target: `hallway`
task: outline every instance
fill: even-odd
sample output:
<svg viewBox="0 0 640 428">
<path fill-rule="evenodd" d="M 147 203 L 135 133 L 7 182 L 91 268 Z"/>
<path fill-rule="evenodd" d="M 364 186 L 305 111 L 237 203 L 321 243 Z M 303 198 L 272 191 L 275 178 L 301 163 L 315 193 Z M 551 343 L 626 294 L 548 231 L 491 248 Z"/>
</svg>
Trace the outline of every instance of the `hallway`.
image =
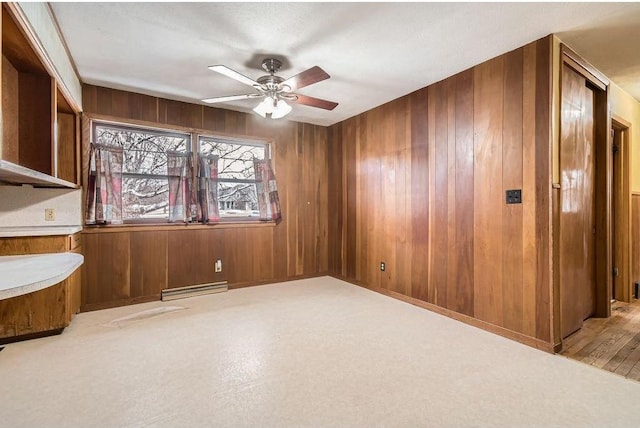
<svg viewBox="0 0 640 428">
<path fill-rule="evenodd" d="M 616 302 L 612 304 L 611 317 L 606 319 L 602 318 L 591 318 L 585 321 L 582 329 L 569 337 L 564 342 L 564 350 L 560 353 L 562 355 L 640 382 L 640 299 L 632 303 Z"/>
</svg>

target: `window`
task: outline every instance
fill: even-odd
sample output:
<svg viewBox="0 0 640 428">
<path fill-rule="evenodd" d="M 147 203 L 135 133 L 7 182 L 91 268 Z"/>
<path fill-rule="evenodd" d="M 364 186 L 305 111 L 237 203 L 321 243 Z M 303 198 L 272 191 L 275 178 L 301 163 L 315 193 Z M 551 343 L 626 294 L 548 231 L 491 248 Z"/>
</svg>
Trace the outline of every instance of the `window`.
<svg viewBox="0 0 640 428">
<path fill-rule="evenodd" d="M 275 212 L 279 213 L 279 206 L 273 211 L 278 202 L 274 179 L 270 178 L 265 186 L 270 190 L 259 198 L 257 192 L 263 187 L 255 172 L 254 160 L 268 160 L 270 156 L 270 145 L 265 141 L 206 135 L 200 135 L 195 132 L 166 130 L 107 122 L 92 121 L 93 142 L 98 146 L 92 153 L 92 161 L 100 160 L 99 172 L 92 166 L 90 177 L 99 176 L 99 182 L 87 196 L 88 208 L 96 201 L 95 208 L 87 210 L 87 224 L 130 222 L 216 222 L 221 219 L 226 220 L 261 221 L 274 218 Z M 199 156 L 209 156 L 208 162 L 216 160 L 217 176 L 213 180 L 199 179 L 196 175 L 209 173 L 191 167 L 200 166 Z M 263 161 L 260 167 L 265 175 L 267 167 L 271 178 L 273 171 Z M 121 182 L 119 174 L 110 173 L 122 169 Z M 277 197 L 270 202 L 272 192 Z M 107 150 L 104 146 L 119 148 Z"/>
<path fill-rule="evenodd" d="M 122 217 L 123 221 L 141 219 L 168 219 L 168 200 L 167 151 L 189 152 L 191 143 L 190 134 L 176 133 L 144 128 L 138 128 L 94 122 L 93 129 L 94 142 L 98 144 L 122 147 L 124 153 L 122 181 Z"/>
<path fill-rule="evenodd" d="M 219 137 L 200 137 L 199 141 L 200 153 L 206 155 L 215 155 L 219 157 L 218 166 L 218 194 L 220 218 L 255 218 L 259 217 L 256 189 L 256 179 L 254 168 L 253 159 L 269 159 L 269 143 L 258 141 L 241 140 Z"/>
</svg>

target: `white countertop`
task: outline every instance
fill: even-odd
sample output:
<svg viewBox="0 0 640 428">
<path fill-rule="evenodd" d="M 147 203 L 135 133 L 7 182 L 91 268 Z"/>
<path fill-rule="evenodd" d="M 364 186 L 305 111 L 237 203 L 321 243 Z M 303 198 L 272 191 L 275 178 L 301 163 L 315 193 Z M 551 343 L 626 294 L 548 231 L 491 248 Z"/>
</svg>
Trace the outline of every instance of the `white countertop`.
<svg viewBox="0 0 640 428">
<path fill-rule="evenodd" d="M 18 296 L 40 290 L 63 281 L 73 273 L 83 263 L 84 259 L 82 255 L 74 253 L 51 253 L 47 254 L 41 254 L 0 257 L 0 300 Z"/>
<path fill-rule="evenodd" d="M 83 226 L 31 226 L 29 227 L 0 227 L 0 237 L 10 237 L 33 236 L 67 235 L 73 234 L 81 231 Z"/>
</svg>

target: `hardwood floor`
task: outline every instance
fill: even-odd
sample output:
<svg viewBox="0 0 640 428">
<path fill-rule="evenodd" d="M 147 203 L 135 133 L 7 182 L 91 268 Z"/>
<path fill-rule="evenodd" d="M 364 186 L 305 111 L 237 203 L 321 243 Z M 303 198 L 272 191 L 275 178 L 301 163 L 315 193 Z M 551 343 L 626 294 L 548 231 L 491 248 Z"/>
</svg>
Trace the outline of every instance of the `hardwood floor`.
<svg viewBox="0 0 640 428">
<path fill-rule="evenodd" d="M 560 354 L 565 356 L 640 382 L 640 299 L 632 303 L 616 302 L 611 305 L 611 318 L 592 318 L 585 321 L 582 329 L 567 338 L 564 342 L 564 349 Z"/>
</svg>

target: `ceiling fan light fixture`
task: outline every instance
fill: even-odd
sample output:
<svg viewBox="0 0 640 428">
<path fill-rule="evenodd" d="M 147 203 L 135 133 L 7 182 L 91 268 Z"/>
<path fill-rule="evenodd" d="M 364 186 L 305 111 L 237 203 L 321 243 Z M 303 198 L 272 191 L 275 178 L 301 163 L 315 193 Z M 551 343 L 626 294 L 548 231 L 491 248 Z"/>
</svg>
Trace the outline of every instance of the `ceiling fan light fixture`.
<svg viewBox="0 0 640 428">
<path fill-rule="evenodd" d="M 339 104 L 337 103 L 291 92 L 318 82 L 328 79 L 329 75 L 319 67 L 315 66 L 287 79 L 275 74 L 281 67 L 281 62 L 274 58 L 266 58 L 261 65 L 270 75 L 264 75 L 254 80 L 242 74 L 223 65 L 215 65 L 208 67 L 213 71 L 252 87 L 256 89 L 254 93 L 248 94 L 225 96 L 203 99 L 202 102 L 213 104 L 253 98 L 264 98 L 258 105 L 253 108 L 254 112 L 264 118 L 277 119 L 284 117 L 292 111 L 292 107 L 288 103 L 292 102 L 326 110 L 332 110 Z"/>
<path fill-rule="evenodd" d="M 278 99 L 277 95 L 273 97 L 269 95 L 252 110 L 264 118 L 279 119 L 285 116 L 291 112 L 292 107 L 288 104 L 282 99 Z"/>
<path fill-rule="evenodd" d="M 274 110 L 274 100 L 272 97 L 268 96 L 252 110 L 264 118 L 266 118 L 268 114 L 272 114 Z"/>
<path fill-rule="evenodd" d="M 279 119 L 285 116 L 291 112 L 292 108 L 289 104 L 287 104 L 284 100 L 280 99 L 281 100 L 278 100 L 275 108 L 271 116 L 272 119 Z"/>
</svg>

